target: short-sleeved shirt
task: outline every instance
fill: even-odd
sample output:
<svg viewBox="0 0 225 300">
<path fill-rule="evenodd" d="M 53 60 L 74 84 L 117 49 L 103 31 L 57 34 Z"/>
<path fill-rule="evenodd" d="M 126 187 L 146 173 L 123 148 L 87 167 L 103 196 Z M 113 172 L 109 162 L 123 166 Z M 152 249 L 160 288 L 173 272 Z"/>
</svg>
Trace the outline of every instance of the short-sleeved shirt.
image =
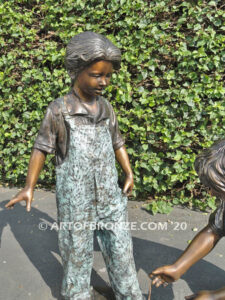
<svg viewBox="0 0 225 300">
<path fill-rule="evenodd" d="M 104 98 L 99 96 L 97 99 L 97 104 L 98 110 L 95 115 L 91 114 L 72 90 L 70 93 L 63 97 L 57 99 L 51 103 L 48 107 L 37 137 L 34 144 L 34 148 L 49 153 L 56 153 L 56 165 L 60 164 L 64 159 L 68 150 L 69 144 L 69 129 L 66 125 L 63 114 L 63 107 L 66 107 L 68 114 L 73 118 L 75 122 L 81 126 L 83 125 L 98 124 L 99 126 L 107 119 L 109 119 L 109 128 L 112 139 L 112 144 L 115 151 L 124 145 L 124 139 L 123 139 L 118 126 L 118 122 L 114 111 L 110 103 Z M 63 106 L 63 101 L 65 106 Z"/>
<path fill-rule="evenodd" d="M 216 210 L 216 211 L 211 214 L 209 220 L 209 225 L 212 230 L 218 235 L 221 237 L 225 236 L 225 201 L 221 200 L 221 204 L 219 206 Z"/>
</svg>

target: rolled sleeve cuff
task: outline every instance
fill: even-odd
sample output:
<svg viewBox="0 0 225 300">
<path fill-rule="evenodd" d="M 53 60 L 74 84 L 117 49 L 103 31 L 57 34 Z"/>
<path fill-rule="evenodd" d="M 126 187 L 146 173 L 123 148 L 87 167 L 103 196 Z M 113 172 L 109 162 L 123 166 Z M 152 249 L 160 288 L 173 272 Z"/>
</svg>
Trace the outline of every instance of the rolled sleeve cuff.
<svg viewBox="0 0 225 300">
<path fill-rule="evenodd" d="M 213 232 L 220 237 L 223 237 L 224 235 L 223 229 L 222 231 L 220 228 L 216 227 L 216 225 L 215 224 L 211 224 L 209 223 L 208 225 Z"/>
<path fill-rule="evenodd" d="M 55 152 L 55 148 L 53 148 L 48 145 L 41 144 L 36 142 L 33 147 L 35 149 L 36 149 L 46 152 L 50 154 L 54 154 Z"/>
<path fill-rule="evenodd" d="M 115 151 L 122 147 L 123 145 L 124 147 L 125 142 L 126 141 L 122 140 L 118 142 L 117 141 L 114 145 L 113 143 L 113 147 L 114 151 Z"/>
<path fill-rule="evenodd" d="M 224 215 L 224 210 L 223 206 L 221 207 L 219 207 L 215 212 L 210 215 L 208 225 L 212 230 L 215 233 L 219 236 L 221 237 L 225 236 L 225 232 Z"/>
</svg>

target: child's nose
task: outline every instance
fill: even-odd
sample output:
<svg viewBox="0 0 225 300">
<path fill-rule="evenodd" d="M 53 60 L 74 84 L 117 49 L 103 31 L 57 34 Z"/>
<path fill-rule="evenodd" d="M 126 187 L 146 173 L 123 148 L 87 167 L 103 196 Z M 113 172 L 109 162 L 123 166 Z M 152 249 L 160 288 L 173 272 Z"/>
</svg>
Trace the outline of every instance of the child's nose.
<svg viewBox="0 0 225 300">
<path fill-rule="evenodd" d="M 106 78 L 102 77 L 101 76 L 101 81 L 100 82 L 101 86 L 106 86 L 107 84 Z"/>
</svg>

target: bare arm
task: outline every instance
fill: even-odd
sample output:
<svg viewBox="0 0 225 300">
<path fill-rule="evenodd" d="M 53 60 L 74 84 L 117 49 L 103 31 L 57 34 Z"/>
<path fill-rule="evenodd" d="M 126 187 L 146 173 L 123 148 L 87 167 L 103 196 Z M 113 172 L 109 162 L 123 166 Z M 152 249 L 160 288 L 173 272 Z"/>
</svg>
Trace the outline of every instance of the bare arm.
<svg viewBox="0 0 225 300">
<path fill-rule="evenodd" d="M 225 287 L 224 287 L 220 289 L 215 291 L 201 291 L 196 294 L 190 296 L 186 296 L 185 299 L 188 300 L 224 300 L 225 298 Z"/>
<path fill-rule="evenodd" d="M 186 272 L 190 267 L 206 255 L 212 250 L 220 238 L 209 226 L 206 226 L 201 232 L 197 234 L 181 256 L 174 264 L 179 272 L 180 276 Z"/>
<path fill-rule="evenodd" d="M 31 154 L 31 155 L 28 168 L 28 173 L 27 175 L 25 187 L 11 200 L 4 206 L 7 208 L 11 208 L 13 207 L 15 203 L 22 201 L 26 201 L 26 210 L 29 212 L 31 208 L 31 202 L 33 198 L 33 192 L 34 188 L 39 176 L 40 172 L 42 169 L 46 158 L 46 154 L 43 152 L 36 149 L 34 149 Z"/>
<path fill-rule="evenodd" d="M 225 287 L 224 287 L 219 290 L 213 292 L 213 297 L 214 295 L 215 300 L 220 300 L 225 299 Z"/>
<path fill-rule="evenodd" d="M 191 243 L 186 249 L 177 261 L 172 265 L 160 267 L 153 271 L 150 275 L 151 277 L 155 277 L 152 283 L 156 285 L 157 287 L 166 282 L 172 282 L 178 279 L 194 264 L 199 260 L 209 253 L 214 247 L 220 238 L 209 226 L 207 226 L 198 234 L 197 234 Z"/>
<path fill-rule="evenodd" d="M 123 189 L 123 193 L 128 194 L 126 195 L 131 195 L 132 190 L 134 185 L 133 177 L 133 173 L 131 168 L 129 159 L 125 146 L 123 146 L 121 147 L 115 151 L 115 155 L 118 162 L 122 168 L 126 176 L 126 178 Z"/>
</svg>

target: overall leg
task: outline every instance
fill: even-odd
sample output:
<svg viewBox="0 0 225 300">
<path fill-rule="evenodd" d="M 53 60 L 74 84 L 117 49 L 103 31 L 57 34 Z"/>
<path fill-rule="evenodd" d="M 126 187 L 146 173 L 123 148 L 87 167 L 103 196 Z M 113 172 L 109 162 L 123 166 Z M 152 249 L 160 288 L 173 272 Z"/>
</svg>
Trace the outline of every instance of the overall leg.
<svg viewBox="0 0 225 300">
<path fill-rule="evenodd" d="M 72 230 L 59 230 L 59 246 L 61 254 L 63 266 L 62 294 L 66 300 L 87 300 L 91 299 L 90 292 L 90 279 L 93 261 L 93 231 L 88 229 L 77 229 L 73 228 Z"/>
<path fill-rule="evenodd" d="M 127 220 L 127 214 L 126 210 L 119 220 L 115 222 L 113 227 L 113 222 L 107 224 L 111 226 L 106 225 L 106 229 L 102 229 L 97 231 L 97 238 L 105 261 L 111 283 L 113 289 L 117 300 L 142 300 L 143 298 L 139 285 L 136 272 L 133 256 L 133 249 L 132 242 L 129 229 L 125 230 L 123 225 Z"/>
</svg>

